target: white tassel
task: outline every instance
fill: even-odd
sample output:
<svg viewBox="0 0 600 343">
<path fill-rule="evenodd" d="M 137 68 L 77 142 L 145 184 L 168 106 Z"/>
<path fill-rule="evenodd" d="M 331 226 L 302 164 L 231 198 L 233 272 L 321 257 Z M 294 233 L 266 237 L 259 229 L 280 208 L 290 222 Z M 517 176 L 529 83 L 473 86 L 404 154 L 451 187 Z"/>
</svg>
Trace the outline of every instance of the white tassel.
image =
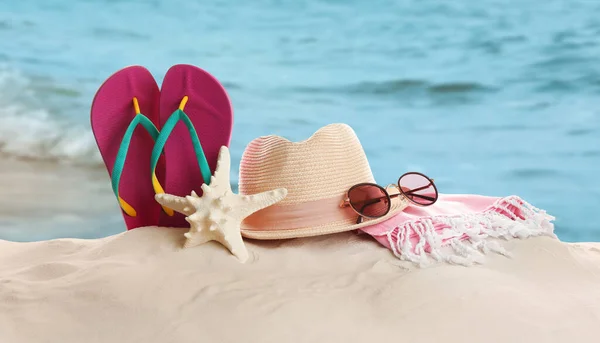
<svg viewBox="0 0 600 343">
<path fill-rule="evenodd" d="M 438 262 L 444 262 L 467 266 L 484 263 L 485 255 L 491 252 L 510 257 L 509 253 L 496 241 L 489 238 L 510 240 L 516 238 L 522 239 L 530 237 L 545 235 L 555 237 L 553 224 L 550 222 L 556 218 L 515 196 L 500 199 L 486 211 L 476 214 L 466 214 L 454 216 L 439 216 L 406 222 L 401 226 L 389 231 L 386 235 L 394 255 L 399 259 L 409 261 L 424 267 L 431 264 L 429 256 Z M 442 224 L 445 228 L 440 232 L 436 232 L 435 223 Z M 414 247 L 411 238 L 418 238 Z M 519 212 L 523 219 L 514 213 Z M 516 211 L 510 210 L 510 206 L 514 207 Z M 429 252 L 425 251 L 428 246 Z"/>
</svg>

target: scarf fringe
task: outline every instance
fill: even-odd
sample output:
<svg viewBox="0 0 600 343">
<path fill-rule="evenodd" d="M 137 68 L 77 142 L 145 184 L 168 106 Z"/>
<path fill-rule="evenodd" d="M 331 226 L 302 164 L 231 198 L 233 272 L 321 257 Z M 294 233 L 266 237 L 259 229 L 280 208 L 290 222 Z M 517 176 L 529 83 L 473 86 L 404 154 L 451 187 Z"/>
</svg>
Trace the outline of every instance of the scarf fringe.
<svg viewBox="0 0 600 343">
<path fill-rule="evenodd" d="M 467 266 L 484 263 L 484 254 L 495 253 L 509 257 L 510 255 L 497 240 L 489 240 L 492 238 L 509 240 L 515 238 L 522 239 L 537 236 L 550 236 L 555 238 L 553 221 L 554 217 L 526 202 L 517 196 L 510 196 L 498 200 L 487 209 L 479 213 L 450 216 L 441 215 L 423 218 L 407 222 L 400 226 L 393 229 L 387 233 L 387 238 L 395 256 L 402 260 L 406 260 L 417 264 L 422 267 L 426 267 L 436 261 Z M 417 238 L 417 242 L 413 245 L 413 238 Z"/>
</svg>

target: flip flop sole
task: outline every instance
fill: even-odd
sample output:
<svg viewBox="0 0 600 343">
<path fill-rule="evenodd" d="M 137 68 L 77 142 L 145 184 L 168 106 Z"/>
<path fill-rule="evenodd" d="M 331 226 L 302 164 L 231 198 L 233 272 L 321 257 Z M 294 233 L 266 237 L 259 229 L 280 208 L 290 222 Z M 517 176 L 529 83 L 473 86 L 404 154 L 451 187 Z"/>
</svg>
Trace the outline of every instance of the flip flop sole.
<svg viewBox="0 0 600 343">
<path fill-rule="evenodd" d="M 196 130 L 212 175 L 215 171 L 219 151 L 222 146 L 229 146 L 233 125 L 233 110 L 230 100 L 224 87 L 215 77 L 200 68 L 190 65 L 179 64 L 171 67 L 165 75 L 161 89 L 160 104 L 160 117 L 159 121 L 161 128 L 173 112 L 178 109 L 184 96 L 189 97 L 184 109 Z M 202 195 L 201 187 L 204 182 L 189 132 L 184 123 L 180 121 L 174 128 L 165 145 L 164 149 L 166 168 L 166 175 L 164 186 L 166 193 L 181 196 L 189 195 L 193 191 Z M 182 214 L 177 213 L 172 217 L 162 214 L 160 221 L 161 226 L 178 227 L 189 227 Z"/>
<path fill-rule="evenodd" d="M 120 70 L 111 76 L 101 85 L 94 98 L 91 111 L 91 125 L 94 136 L 108 172 L 111 177 L 121 142 L 129 125 L 136 115 L 133 103 L 133 97 L 137 98 L 140 108 L 140 112 L 158 126 L 160 91 L 154 78 L 146 68 L 139 66 L 131 66 Z M 128 230 L 139 227 L 157 225 L 161 210 L 160 206 L 154 199 L 154 192 L 151 181 L 150 159 L 154 141 L 149 132 L 143 126 L 139 125 L 134 130 L 126 158 L 119 186 L 119 196 L 134 208 L 137 216 L 131 216 L 122 211 L 126 225 Z M 160 163 L 157 172 L 160 181 L 164 173 L 164 164 Z"/>
</svg>

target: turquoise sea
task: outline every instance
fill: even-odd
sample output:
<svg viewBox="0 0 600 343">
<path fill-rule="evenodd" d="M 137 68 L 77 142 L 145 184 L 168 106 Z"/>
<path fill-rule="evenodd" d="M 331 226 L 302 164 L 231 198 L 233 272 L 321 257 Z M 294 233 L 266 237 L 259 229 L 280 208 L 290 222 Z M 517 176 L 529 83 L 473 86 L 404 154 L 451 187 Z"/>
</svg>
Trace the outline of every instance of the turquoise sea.
<svg viewBox="0 0 600 343">
<path fill-rule="evenodd" d="M 302 141 L 323 125 L 339 121 L 351 125 L 361 139 L 378 183 L 386 185 L 406 171 L 421 171 L 433 177 L 442 193 L 472 193 L 501 196 L 515 194 L 556 216 L 556 233 L 563 241 L 600 241 L 600 130 L 600 1 L 566 0 L 482 0 L 478 1 L 358 0 L 222 0 L 207 2 L 183 0 L 0 0 L 0 171 L 19 163 L 22 172 L 0 174 L 5 185 L 0 189 L 0 239 L 25 241 L 61 237 L 101 237 L 125 230 L 115 200 L 110 196 L 108 176 L 100 161 L 90 129 L 89 108 L 96 89 L 112 72 L 131 64 L 147 66 L 159 82 L 172 64 L 189 63 L 205 68 L 223 82 L 233 102 L 235 123 L 231 148 L 234 173 L 246 143 L 257 136 L 275 134 Z M 55 201 L 22 200 L 10 207 L 22 188 L 15 174 L 30 173 L 32 180 L 53 180 L 26 191 L 41 194 L 50 186 L 56 199 L 68 196 L 75 205 L 57 206 Z"/>
</svg>

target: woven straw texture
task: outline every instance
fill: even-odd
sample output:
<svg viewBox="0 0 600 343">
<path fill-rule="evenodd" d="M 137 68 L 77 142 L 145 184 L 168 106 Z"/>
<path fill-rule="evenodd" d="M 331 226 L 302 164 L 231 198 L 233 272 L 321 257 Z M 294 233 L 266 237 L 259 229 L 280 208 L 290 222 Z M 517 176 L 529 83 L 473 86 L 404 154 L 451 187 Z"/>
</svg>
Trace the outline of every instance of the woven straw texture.
<svg viewBox="0 0 600 343">
<path fill-rule="evenodd" d="M 273 135 L 260 137 L 250 142 L 245 150 L 240 163 L 239 189 L 241 194 L 250 195 L 285 187 L 288 191 L 287 197 L 274 206 L 278 207 L 337 197 L 342 200 L 349 188 L 355 184 L 375 181 L 365 153 L 359 140 L 352 128 L 345 124 L 330 124 L 320 129 L 310 138 L 301 142 L 292 142 L 282 137 Z M 277 239 L 312 236 L 347 231 L 374 224 L 387 219 L 406 206 L 405 201 L 393 201 L 389 215 L 356 225 L 356 218 L 334 222 L 311 228 L 297 228 L 289 230 L 263 230 L 245 227 L 242 231 L 243 235 L 249 238 L 264 239 Z M 332 211 L 339 210 L 335 207 Z"/>
<path fill-rule="evenodd" d="M 245 194 L 254 194 L 282 187 L 288 189 L 288 196 L 278 204 L 282 205 L 323 199 L 342 195 L 353 185 L 364 182 L 375 182 L 368 161 L 360 143 L 352 128 L 344 124 L 331 124 L 318 131 L 306 141 L 295 143 L 278 136 L 269 136 L 257 138 L 249 144 L 245 151 L 240 164 L 240 193 Z"/>
</svg>

